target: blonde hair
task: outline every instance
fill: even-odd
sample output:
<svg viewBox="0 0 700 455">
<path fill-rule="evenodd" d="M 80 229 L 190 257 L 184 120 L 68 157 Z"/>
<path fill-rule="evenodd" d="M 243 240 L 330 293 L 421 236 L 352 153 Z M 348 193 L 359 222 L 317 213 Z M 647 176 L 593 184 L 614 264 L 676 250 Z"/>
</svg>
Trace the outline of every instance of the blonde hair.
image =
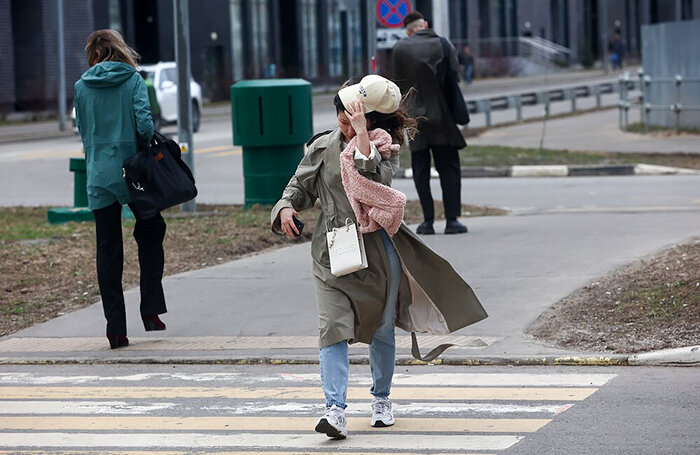
<svg viewBox="0 0 700 455">
<path fill-rule="evenodd" d="M 425 20 L 421 18 L 413 21 L 406 25 L 406 31 L 412 34 L 417 32 L 418 31 L 423 29 L 425 24 Z"/>
<path fill-rule="evenodd" d="M 119 31 L 108 29 L 93 31 L 88 37 L 85 48 L 88 64 L 92 66 L 98 63 L 106 61 L 114 61 L 126 63 L 136 68 L 136 63 L 140 58 L 139 54 L 126 43 Z"/>
</svg>

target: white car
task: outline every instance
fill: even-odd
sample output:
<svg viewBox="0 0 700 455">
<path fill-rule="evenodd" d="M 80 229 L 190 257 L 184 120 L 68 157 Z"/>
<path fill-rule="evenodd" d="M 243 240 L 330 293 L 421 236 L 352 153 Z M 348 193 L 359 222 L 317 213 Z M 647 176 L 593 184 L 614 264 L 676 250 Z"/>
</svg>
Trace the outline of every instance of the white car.
<svg viewBox="0 0 700 455">
<path fill-rule="evenodd" d="M 158 62 L 160 63 L 149 65 L 142 65 L 138 70 L 146 73 L 146 77 L 150 78 L 153 81 L 157 99 L 161 110 L 161 117 L 160 121 L 161 125 L 168 124 L 177 123 L 177 108 L 178 104 L 177 95 L 177 67 L 175 62 Z M 202 93 L 200 85 L 192 79 L 190 82 L 190 91 L 192 106 L 192 123 L 194 133 L 199 130 L 201 122 Z"/>
<path fill-rule="evenodd" d="M 162 125 L 177 123 L 177 67 L 175 62 L 158 62 L 160 63 L 149 65 L 144 65 L 139 68 L 139 72 L 145 72 L 147 77 L 153 81 L 157 99 L 160 107 L 161 112 L 160 119 L 156 119 L 155 129 L 159 129 Z M 190 82 L 190 92 L 192 103 L 192 118 L 193 132 L 197 132 L 200 128 L 201 120 L 202 93 L 200 85 L 192 79 Z M 73 107 L 71 114 L 72 125 L 74 133 L 78 133 L 75 117 L 75 108 Z"/>
</svg>

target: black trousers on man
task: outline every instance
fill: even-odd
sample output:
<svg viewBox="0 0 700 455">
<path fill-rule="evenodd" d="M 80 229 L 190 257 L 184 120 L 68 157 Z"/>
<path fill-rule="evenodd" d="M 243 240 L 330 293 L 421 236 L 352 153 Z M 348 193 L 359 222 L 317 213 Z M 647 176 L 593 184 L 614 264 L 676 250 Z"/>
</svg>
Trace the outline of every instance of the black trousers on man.
<svg viewBox="0 0 700 455">
<path fill-rule="evenodd" d="M 412 162 L 413 178 L 423 211 L 425 221 L 432 223 L 434 219 L 434 204 L 430 186 L 431 150 L 436 169 L 439 174 L 443 197 L 443 201 L 446 219 L 451 220 L 457 219 L 461 214 L 461 172 L 458 149 L 450 146 L 432 146 L 426 149 L 412 152 Z"/>
<path fill-rule="evenodd" d="M 93 210 L 96 225 L 97 257 L 97 274 L 104 312 L 107 322 L 107 334 L 127 335 L 125 305 L 122 284 L 123 262 L 123 244 L 121 218 L 122 207 L 118 202 L 101 209 Z M 133 235 L 137 243 L 140 268 L 140 312 L 142 316 L 158 315 L 167 312 L 162 284 L 164 265 L 163 239 L 166 231 L 166 224 L 160 213 L 157 216 L 146 220 L 136 219 Z"/>
</svg>

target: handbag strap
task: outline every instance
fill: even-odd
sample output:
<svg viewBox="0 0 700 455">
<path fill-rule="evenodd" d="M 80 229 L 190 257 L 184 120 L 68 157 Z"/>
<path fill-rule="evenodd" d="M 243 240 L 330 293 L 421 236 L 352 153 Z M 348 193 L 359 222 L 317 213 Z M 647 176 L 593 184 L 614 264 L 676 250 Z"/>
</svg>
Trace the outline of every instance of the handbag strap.
<svg viewBox="0 0 700 455">
<path fill-rule="evenodd" d="M 412 343 L 412 354 L 415 359 L 425 362 L 429 362 L 435 359 L 444 352 L 447 348 L 454 346 L 454 344 L 450 343 L 441 344 L 433 349 L 427 354 L 425 356 L 421 356 L 416 334 L 413 332 L 411 333 Z"/>
</svg>

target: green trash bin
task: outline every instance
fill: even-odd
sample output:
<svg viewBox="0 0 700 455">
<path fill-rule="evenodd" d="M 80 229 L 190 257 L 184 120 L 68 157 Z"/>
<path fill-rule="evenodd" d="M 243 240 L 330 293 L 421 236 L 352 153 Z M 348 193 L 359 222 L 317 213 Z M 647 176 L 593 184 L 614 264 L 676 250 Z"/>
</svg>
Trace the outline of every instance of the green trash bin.
<svg viewBox="0 0 700 455">
<path fill-rule="evenodd" d="M 85 158 L 70 158 L 69 165 L 69 170 L 74 173 L 74 207 L 88 207 L 87 190 L 87 181 L 86 162 Z"/>
<path fill-rule="evenodd" d="M 294 172 L 304 153 L 304 143 L 311 137 L 313 130 L 311 84 L 303 79 L 243 80 L 231 86 L 233 145 L 242 145 L 244 182 L 245 205 L 260 204 L 273 204 L 279 200 L 283 190 Z"/>
<path fill-rule="evenodd" d="M 47 212 L 47 219 L 50 224 L 61 224 L 73 221 L 75 222 L 94 221 L 94 216 L 92 211 L 88 207 L 86 158 L 81 157 L 79 158 L 70 158 L 69 163 L 69 170 L 74 173 L 74 202 L 73 207 L 66 207 L 50 208 Z M 122 208 L 122 218 L 127 219 L 133 219 L 134 216 L 129 207 L 125 205 Z"/>
</svg>

